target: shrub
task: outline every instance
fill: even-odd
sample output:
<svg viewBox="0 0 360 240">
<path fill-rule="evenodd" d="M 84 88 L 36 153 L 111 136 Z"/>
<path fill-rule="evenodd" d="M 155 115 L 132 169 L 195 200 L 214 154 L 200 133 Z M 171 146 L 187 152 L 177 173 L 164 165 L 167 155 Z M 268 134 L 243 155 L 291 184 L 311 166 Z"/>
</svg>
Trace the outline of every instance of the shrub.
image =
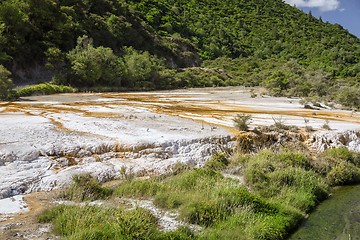
<svg viewBox="0 0 360 240">
<path fill-rule="evenodd" d="M 286 126 L 285 121 L 281 116 L 277 118 L 272 117 L 274 124 L 269 127 L 270 130 L 275 130 L 279 131 L 284 130 L 297 131 L 298 129 L 298 127 L 294 125 L 287 125 Z M 267 128 L 265 127 L 264 127 L 265 129 Z"/>
<path fill-rule="evenodd" d="M 124 68 L 123 64 L 113 52 L 111 48 L 106 48 L 101 46 L 96 48 L 93 47 L 92 39 L 84 35 L 83 37 L 79 37 L 77 41 L 77 47 L 65 54 L 70 64 L 65 77 L 62 81 L 72 86 L 81 87 L 89 87 L 103 85 L 112 85 L 121 86 L 124 73 Z"/>
<path fill-rule="evenodd" d="M 226 156 L 226 153 L 224 152 L 220 153 L 217 153 L 213 155 L 211 159 L 206 162 L 205 167 L 207 167 L 214 170 L 218 170 L 223 168 L 229 164 L 229 162 Z"/>
<path fill-rule="evenodd" d="M 360 170 L 353 165 L 345 162 L 341 162 L 341 163 L 337 165 L 333 168 L 331 170 L 328 174 L 326 178 L 328 182 L 331 186 L 335 186 L 348 184 L 359 183 L 360 181 Z"/>
<path fill-rule="evenodd" d="M 250 88 L 250 92 L 251 96 L 249 97 L 253 98 L 256 98 L 257 96 L 257 95 L 254 91 L 256 90 L 252 88 L 251 90 Z"/>
<path fill-rule="evenodd" d="M 278 161 L 282 163 L 284 163 L 289 166 L 298 167 L 305 168 L 303 169 L 309 170 L 311 165 L 309 159 L 302 154 L 298 153 L 288 152 L 284 151 L 286 152 L 281 152 L 275 155 L 274 158 Z"/>
<path fill-rule="evenodd" d="M 11 72 L 6 69 L 3 65 L 0 65 L 0 99 L 6 99 L 11 98 L 11 90 L 10 90 L 14 85 L 12 81 L 9 77 L 11 74 Z"/>
<path fill-rule="evenodd" d="M 327 130 L 331 130 L 330 126 L 329 125 L 329 120 L 326 119 L 324 124 L 322 126 L 323 129 Z"/>
<path fill-rule="evenodd" d="M 160 88 L 162 86 L 157 86 L 157 82 L 161 76 L 160 75 L 160 71 L 164 69 L 164 62 L 152 55 L 146 51 L 142 52 L 136 50 L 131 47 L 126 48 L 124 58 L 123 56 L 124 65 L 126 72 L 124 86 L 125 86 L 137 89 L 155 89 L 156 87 Z"/>
<path fill-rule="evenodd" d="M 346 148 L 345 147 L 342 147 L 338 148 L 328 149 L 318 155 L 317 160 L 318 158 L 319 167 L 321 167 L 321 165 L 326 165 L 325 172 L 326 173 L 333 167 L 342 162 L 346 162 L 353 163 L 358 162 L 355 160 L 357 155 L 355 153 L 351 152 Z"/>
<path fill-rule="evenodd" d="M 70 186 L 70 188 L 65 191 L 65 197 L 71 200 L 80 201 L 95 200 L 108 198 L 112 194 L 113 190 L 109 188 L 101 187 L 97 181 L 88 174 L 84 174 L 86 175 L 77 175 L 73 177 L 73 179 L 74 183 Z"/>
<path fill-rule="evenodd" d="M 247 161 L 244 167 L 244 177 L 246 182 L 253 191 L 263 197 L 272 199 L 276 202 L 290 206 L 302 211 L 303 212 L 307 212 L 313 208 L 319 201 L 327 196 L 327 186 L 324 181 L 318 173 L 312 171 L 312 166 L 310 160 L 302 154 L 293 152 L 283 151 L 275 153 L 265 150 L 260 152 Z"/>
<path fill-rule="evenodd" d="M 249 129 L 249 124 L 251 123 L 252 119 L 251 120 L 251 115 L 239 114 L 232 120 L 235 122 L 235 128 L 240 131 L 248 131 Z"/>
<path fill-rule="evenodd" d="M 70 93 L 75 91 L 72 87 L 60 85 L 56 85 L 47 83 L 44 83 L 24 88 L 21 89 L 17 91 L 17 96 L 22 97 L 26 96 L 39 95 L 46 95 L 58 93 Z"/>
<path fill-rule="evenodd" d="M 313 132 L 314 130 L 312 126 L 307 125 L 308 126 L 305 126 L 306 133 L 307 132 Z"/>
<path fill-rule="evenodd" d="M 268 77 L 266 83 L 266 87 L 270 92 L 272 94 L 275 96 L 281 96 L 288 87 L 289 82 L 288 77 L 284 72 L 280 71 L 277 71 Z"/>
<path fill-rule="evenodd" d="M 360 90 L 358 87 L 342 86 L 337 92 L 337 101 L 341 104 L 348 107 L 353 108 L 359 109 L 360 107 L 360 100 L 359 96 L 360 94 Z"/>
</svg>

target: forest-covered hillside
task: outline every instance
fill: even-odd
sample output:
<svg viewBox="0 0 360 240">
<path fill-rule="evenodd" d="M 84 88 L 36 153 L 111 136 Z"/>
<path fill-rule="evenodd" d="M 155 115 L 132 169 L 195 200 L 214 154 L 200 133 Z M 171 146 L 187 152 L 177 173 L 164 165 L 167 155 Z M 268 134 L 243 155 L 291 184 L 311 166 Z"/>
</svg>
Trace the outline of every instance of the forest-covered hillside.
<svg viewBox="0 0 360 240">
<path fill-rule="evenodd" d="M 309 14 L 304 13 L 296 8 L 284 3 L 280 0 L 226 0 L 222 1 L 210 0 L 201 1 L 169 0 L 135 0 L 130 3 L 139 15 L 147 24 L 152 26 L 160 35 L 171 36 L 179 36 L 189 39 L 200 49 L 200 53 L 203 59 L 214 59 L 221 56 L 227 56 L 232 58 L 253 56 L 264 59 L 271 58 L 288 60 L 295 59 L 302 65 L 307 67 L 320 68 L 338 75 L 347 76 L 355 76 L 360 70 L 359 62 L 360 58 L 360 40 L 351 34 L 340 25 L 325 23 Z"/>
<path fill-rule="evenodd" d="M 2 79 L 0 85 L 8 88 L 13 85 L 8 81 L 9 77 L 19 82 L 21 80 L 42 81 L 50 79 L 36 79 L 42 74 L 34 74 L 34 69 L 41 71 L 49 70 L 54 82 L 81 88 L 106 90 L 123 89 L 155 89 L 202 86 L 244 85 L 251 86 L 262 85 L 269 88 L 273 94 L 318 97 L 324 97 L 319 89 L 324 87 L 329 101 L 348 102 L 347 96 L 339 96 L 330 88 L 342 88 L 353 95 L 359 93 L 357 83 L 360 77 L 360 40 L 337 24 L 332 25 L 303 12 L 279 0 L 203 0 L 197 1 L 171 0 L 4 0 L 0 4 L 0 64 L 5 66 L 0 75 Z M 360 100 L 356 99 L 359 103 L 349 107 L 360 107 Z M 271 70 L 264 74 L 263 68 Z"/>
</svg>

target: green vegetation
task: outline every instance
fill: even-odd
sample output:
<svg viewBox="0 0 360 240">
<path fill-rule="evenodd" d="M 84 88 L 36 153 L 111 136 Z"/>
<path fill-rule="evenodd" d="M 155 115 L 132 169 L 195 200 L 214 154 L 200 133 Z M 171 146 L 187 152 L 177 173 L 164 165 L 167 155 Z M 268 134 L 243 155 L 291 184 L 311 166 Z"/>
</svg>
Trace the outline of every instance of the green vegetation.
<svg viewBox="0 0 360 240">
<path fill-rule="evenodd" d="M 178 239 L 180 240 L 191 239 L 191 231 L 184 228 L 179 230 L 165 233 L 158 230 L 157 227 L 157 220 L 148 210 L 141 208 L 137 208 L 133 210 L 122 210 L 118 208 L 112 208 L 92 206 L 67 206 L 63 205 L 46 211 L 38 216 L 38 221 L 44 223 L 52 222 L 54 225 L 54 231 L 68 239 L 79 240 L 93 240 L 112 239 L 116 240 L 125 239 Z"/>
<path fill-rule="evenodd" d="M 239 114 L 233 119 L 233 120 L 235 124 L 235 128 L 240 131 L 248 131 L 249 129 L 249 124 L 250 124 L 252 120 L 251 119 L 251 115 Z"/>
<path fill-rule="evenodd" d="M 223 239 L 227 236 L 239 236 L 234 239 L 281 239 L 291 230 L 302 217 L 300 213 L 292 209 L 286 209 L 277 205 L 269 203 L 266 199 L 249 192 L 247 189 L 236 180 L 225 178 L 219 173 L 209 169 L 205 168 L 185 171 L 181 173 L 163 178 L 155 178 L 150 181 L 136 181 L 126 182 L 122 184 L 116 189 L 115 194 L 120 196 L 137 197 L 153 197 L 155 205 L 162 208 L 171 209 L 178 209 L 181 217 L 187 222 L 199 225 L 205 227 L 205 230 L 199 234 L 199 238 L 207 239 L 217 237 Z M 250 220 L 253 224 L 247 224 Z"/>
<path fill-rule="evenodd" d="M 89 175 L 78 175 L 73 177 L 73 179 L 74 183 L 65 191 L 65 198 L 70 200 L 79 201 L 91 201 L 101 199 L 105 199 L 110 196 L 111 196 L 112 192 L 112 189 L 101 187 L 98 182 L 94 179 L 88 174 Z"/>
<path fill-rule="evenodd" d="M 215 60 L 203 62 L 203 66 L 211 68 L 217 67 L 226 71 L 229 75 L 235 84 L 249 86 L 262 86 L 266 88 L 270 94 L 276 96 L 301 97 L 305 97 L 304 106 L 311 107 L 307 102 L 312 102 L 314 106 L 322 102 L 328 103 L 335 102 L 339 103 L 349 108 L 357 109 L 360 107 L 359 88 L 359 83 L 360 76 L 343 78 L 334 76 L 330 73 L 320 69 L 306 68 L 298 63 L 296 60 L 262 59 L 252 57 L 231 59 L 227 57 L 222 57 Z"/>
<path fill-rule="evenodd" d="M 331 130 L 331 128 L 329 124 L 329 120 L 326 120 L 324 124 L 322 126 L 323 129 L 327 130 Z"/>
<path fill-rule="evenodd" d="M 339 25 L 326 23 L 279 0 L 202 1 L 166 0 L 127 0 L 123 1 L 111 0 L 99 0 L 95 1 L 75 0 L 62 1 L 52 0 L 5 0 L 0 3 L 0 64 L 13 71 L 14 83 L 19 78 L 18 71 L 31 68 L 32 64 L 49 67 L 54 73 L 54 83 L 68 85 L 83 90 L 99 90 L 104 91 L 165 89 L 191 87 L 238 85 L 253 86 L 265 86 L 271 95 L 308 97 L 317 102 L 336 102 L 353 109 L 360 109 L 359 88 L 360 66 L 360 40 Z M 12 85 L 1 80 L 1 98 L 8 98 L 8 90 Z"/>
<path fill-rule="evenodd" d="M 332 186 L 360 183 L 360 154 L 351 152 L 345 148 L 339 148 L 337 149 L 329 149 L 323 152 L 320 156 L 315 162 L 316 171 L 325 177 L 327 182 Z"/>
<path fill-rule="evenodd" d="M 225 56 L 235 59 L 239 57 L 255 57 L 261 59 L 282 59 L 286 61 L 296 59 L 302 66 L 312 69 L 322 69 L 333 74 L 341 76 L 356 76 L 360 69 L 358 64 L 360 55 L 359 39 L 349 33 L 338 24 L 325 23 L 309 14 L 304 13 L 280 0 L 266 0 L 262 1 L 250 0 L 244 0 L 236 1 L 232 0 L 222 1 L 207 0 L 200 3 L 196 1 L 172 0 L 149 0 L 145 1 L 133 0 L 129 1 L 144 22 L 153 27 L 158 34 L 166 36 L 180 36 L 189 39 L 199 48 L 202 59 L 214 59 Z"/>
<path fill-rule="evenodd" d="M 2 65 L 0 65 L 0 99 L 7 99 L 11 97 L 12 93 L 11 89 L 13 86 L 14 85 L 12 81 L 9 77 L 9 76 L 11 73 Z"/>
<path fill-rule="evenodd" d="M 207 162 L 203 168 L 194 169 L 184 166 L 177 165 L 171 173 L 144 180 L 138 180 L 134 178 L 126 178 L 113 190 L 99 186 L 95 180 L 88 176 L 78 176 L 74 178 L 75 184 L 66 192 L 69 199 L 84 201 L 121 197 L 153 200 L 154 205 L 162 209 L 179 212 L 179 218 L 186 223 L 199 225 L 204 228 L 198 232 L 192 232 L 185 227 L 173 232 L 162 232 L 157 225 L 157 219 L 146 210 L 139 208 L 132 210 L 117 208 L 86 206 L 60 206 L 42 213 L 38 218 L 40 222 L 53 222 L 55 232 L 70 239 L 207 239 L 284 239 L 319 202 L 327 197 L 331 186 L 360 183 L 360 154 L 352 152 L 344 148 L 326 150 L 316 156 L 304 150 L 299 150 L 298 145 L 271 150 L 262 150 L 256 153 L 245 154 L 240 152 L 229 158 L 225 153 L 215 154 L 213 158 Z M 234 178 L 225 178 L 220 171 L 236 174 Z M 244 184 L 237 179 L 236 175 L 243 176 Z"/>
<path fill-rule="evenodd" d="M 46 59 L 51 52 L 66 53 L 75 48 L 77 38 L 85 34 L 93 38 L 95 46 L 103 46 L 113 49 L 117 54 L 125 46 L 132 46 L 138 50 L 145 50 L 153 54 L 174 61 L 176 65 L 182 67 L 196 64 L 196 57 L 191 55 L 197 52 L 205 59 L 213 59 L 223 56 L 234 58 L 254 56 L 263 59 L 297 59 L 303 67 L 320 68 L 335 74 L 345 76 L 355 76 L 359 71 L 359 39 L 349 33 L 338 24 L 325 23 L 286 4 L 280 0 L 250 1 L 243 0 L 237 1 L 230 0 L 221 2 L 209 0 L 199 3 L 195 1 L 171 0 L 124 1 L 106 0 L 89 1 L 79 0 L 62 1 L 48 0 L 3 0 L 0 6 L 1 62 L 14 61 L 23 63 L 31 60 L 40 62 Z M 189 63 L 184 66 L 184 59 Z"/>
<path fill-rule="evenodd" d="M 244 157 L 240 159 L 244 170 L 245 181 L 254 192 L 279 204 L 301 211 L 303 214 L 311 210 L 318 202 L 327 197 L 327 185 L 320 175 L 313 171 L 309 159 L 300 153 L 296 153 L 285 151 L 276 153 L 269 151 L 263 151 L 253 157 Z"/>
<path fill-rule="evenodd" d="M 56 68 L 55 82 L 75 86 L 81 89 L 102 89 L 107 86 L 112 86 L 114 90 L 123 90 L 127 89 L 138 90 L 144 90 L 163 89 L 187 87 L 224 86 L 231 85 L 231 81 L 227 76 L 223 76 L 218 70 L 210 69 L 192 68 L 177 70 L 167 67 L 164 61 L 151 54 L 147 51 L 141 51 L 137 50 L 132 47 L 124 47 L 123 55 L 119 57 L 115 55 L 111 48 L 105 48 L 101 46 L 96 48 L 93 45 L 93 40 L 84 35 L 78 38 L 78 44 L 75 49 L 66 54 L 66 58 L 69 63 L 67 67 Z"/>
<path fill-rule="evenodd" d="M 215 153 L 210 160 L 207 161 L 205 165 L 205 168 L 208 168 L 214 170 L 219 170 L 224 169 L 227 165 L 228 167 L 229 162 L 227 156 L 228 155 L 224 152 L 220 153 Z"/>
<path fill-rule="evenodd" d="M 72 87 L 60 85 L 56 85 L 48 83 L 44 83 L 28 87 L 23 88 L 19 90 L 15 90 L 11 89 L 14 85 L 12 80 L 10 77 L 11 73 L 2 65 L 0 65 L 0 99 L 9 100 L 14 99 L 20 97 L 36 95 L 45 95 L 59 93 L 70 93 L 76 91 Z"/>
<path fill-rule="evenodd" d="M 23 88 L 15 92 L 14 94 L 16 97 L 20 97 L 36 95 L 46 95 L 58 93 L 70 93 L 76 91 L 72 87 L 60 85 L 57 85 L 46 83 L 36 85 L 32 86 Z"/>
</svg>

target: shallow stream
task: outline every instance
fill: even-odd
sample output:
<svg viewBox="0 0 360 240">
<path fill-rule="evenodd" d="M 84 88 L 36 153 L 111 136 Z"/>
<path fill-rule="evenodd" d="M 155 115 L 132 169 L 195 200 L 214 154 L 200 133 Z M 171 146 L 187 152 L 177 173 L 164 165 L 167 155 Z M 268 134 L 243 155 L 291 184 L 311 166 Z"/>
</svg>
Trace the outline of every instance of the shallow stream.
<svg viewBox="0 0 360 240">
<path fill-rule="evenodd" d="M 350 186 L 341 187 L 335 190 L 331 197 L 323 202 L 311 213 L 309 218 L 302 223 L 301 227 L 288 239 L 293 240 L 303 239 L 320 240 L 328 240 L 332 239 L 341 240 L 351 240 L 360 239 L 360 185 Z"/>
</svg>

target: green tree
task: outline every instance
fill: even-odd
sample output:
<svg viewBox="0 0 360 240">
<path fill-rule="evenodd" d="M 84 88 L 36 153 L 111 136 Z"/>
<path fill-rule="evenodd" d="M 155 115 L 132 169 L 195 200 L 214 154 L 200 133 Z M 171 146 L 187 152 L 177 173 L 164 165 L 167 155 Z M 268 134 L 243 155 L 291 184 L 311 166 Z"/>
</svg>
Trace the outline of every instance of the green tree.
<svg viewBox="0 0 360 240">
<path fill-rule="evenodd" d="M 238 114 L 233 120 L 235 124 L 235 128 L 240 131 L 248 131 L 249 129 L 249 125 L 252 121 L 252 116 L 250 115 L 242 114 Z"/>
<path fill-rule="evenodd" d="M 159 73 L 164 67 L 163 61 L 150 54 L 149 52 L 145 51 L 144 52 L 138 51 L 131 47 L 125 49 L 124 61 L 127 75 L 126 78 L 127 79 L 126 86 L 133 88 L 137 88 L 152 89 L 156 87 L 156 82 L 159 77 Z"/>
<path fill-rule="evenodd" d="M 3 48 L 1 47 L 5 45 L 6 41 L 6 37 L 4 33 L 5 29 L 5 24 L 3 23 L 1 24 L 0 22 L 0 63 L 4 62 L 9 59 L 9 56 L 5 53 Z"/>
<path fill-rule="evenodd" d="M 124 72 L 123 64 L 110 48 L 106 48 L 101 46 L 96 48 L 93 45 L 92 39 L 84 35 L 83 37 L 79 37 L 77 46 L 66 55 L 66 57 L 70 64 L 66 78 L 66 83 L 69 83 L 74 86 L 81 87 L 86 87 L 110 85 L 114 85 L 121 86 Z"/>
<path fill-rule="evenodd" d="M 266 84 L 266 86 L 274 95 L 281 96 L 283 92 L 287 89 L 289 81 L 288 80 L 288 76 L 287 76 L 281 71 L 277 71 L 269 77 L 268 78 Z"/>
<path fill-rule="evenodd" d="M 344 105 L 345 106 L 350 106 L 348 107 L 359 109 L 360 107 L 360 91 L 358 87 L 354 87 L 344 86 L 346 87 L 341 87 L 338 92 L 337 98 L 338 102 Z"/>
<path fill-rule="evenodd" d="M 10 90 L 14 85 L 12 81 L 9 77 L 11 74 L 11 72 L 6 69 L 3 65 L 0 65 L 0 99 L 8 99 L 10 96 L 11 90 Z"/>
</svg>

